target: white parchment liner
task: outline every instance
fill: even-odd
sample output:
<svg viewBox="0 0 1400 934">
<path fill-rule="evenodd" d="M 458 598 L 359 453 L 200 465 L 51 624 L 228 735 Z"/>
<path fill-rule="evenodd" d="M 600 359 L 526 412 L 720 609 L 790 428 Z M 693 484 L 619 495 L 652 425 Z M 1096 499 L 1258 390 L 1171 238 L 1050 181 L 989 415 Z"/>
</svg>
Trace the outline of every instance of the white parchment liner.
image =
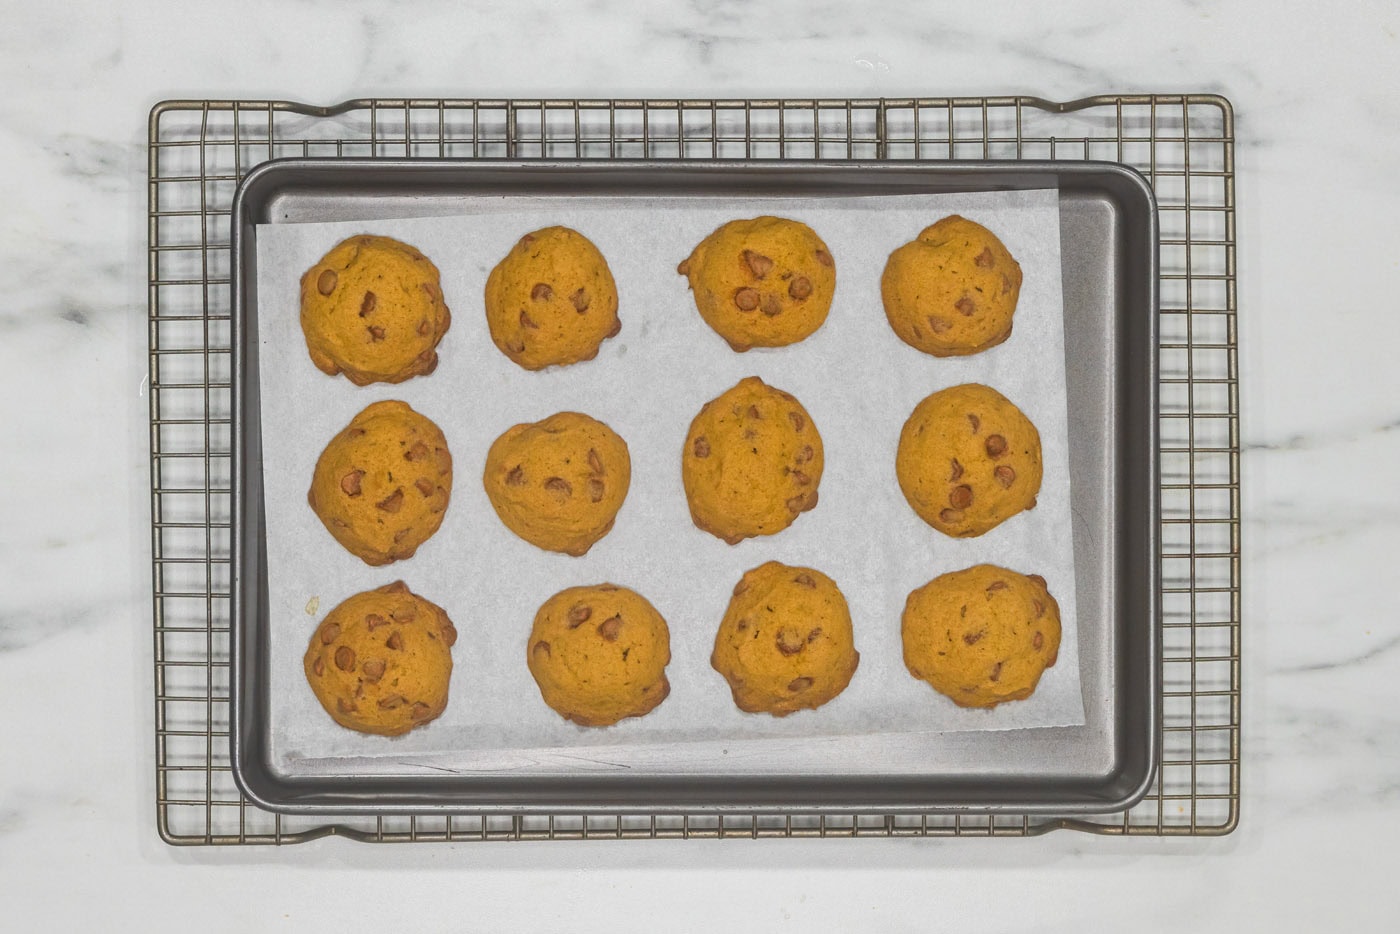
<svg viewBox="0 0 1400 934">
<path fill-rule="evenodd" d="M 506 768 L 548 773 L 616 768 L 692 771 L 817 767 L 829 757 L 847 760 L 879 734 L 1082 725 L 1068 463 L 1058 194 L 1038 190 L 915 196 L 813 199 L 697 199 L 463 198 L 460 216 L 365 222 L 261 225 L 257 231 L 258 319 L 270 610 L 272 767 L 290 775 L 345 757 L 363 774 Z M 1031 698 L 986 711 L 961 709 L 906 673 L 901 657 L 900 616 L 907 593 L 941 573 L 986 561 L 1045 577 L 1064 614 L 1061 654 Z M 359 387 L 316 371 L 307 355 L 298 319 L 298 280 L 333 244 L 358 232 L 393 236 L 416 245 L 438 264 L 453 318 L 436 373 L 400 384 Z M 730 546 L 692 526 L 680 479 L 680 453 L 689 422 L 702 404 L 750 374 L 795 394 L 813 416 L 827 448 L 820 504 L 783 533 Z M 316 623 L 350 594 L 399 579 L 446 609 L 460 631 L 448 710 L 431 725 L 395 739 L 359 735 L 335 725 L 318 705 L 304 678 L 300 660 Z M 1013 400 L 1040 429 L 1046 471 L 1038 507 L 976 539 L 953 541 L 925 525 L 903 500 L 894 475 L 899 429 L 918 401 L 937 389 L 965 382 L 986 382 Z M 402 398 L 443 427 L 455 461 L 455 487 L 443 527 L 410 561 L 372 569 L 331 539 L 305 501 L 314 463 L 327 441 L 371 401 Z M 782 719 L 741 713 L 708 660 L 718 623 L 741 572 L 770 559 L 818 568 L 834 577 L 849 601 L 861 663 L 849 688 L 831 704 Z M 672 637 L 671 697 L 650 715 L 605 729 L 575 727 L 544 706 L 525 664 L 525 642 L 537 607 L 559 588 L 606 580 L 644 593 L 668 621 Z M 583 411 L 607 423 L 629 442 L 633 486 L 611 533 L 580 559 L 545 552 L 516 538 L 499 523 L 481 489 L 486 448 L 506 427 L 563 410 Z M 830 316 L 821 331 L 796 346 L 735 354 L 701 321 L 676 266 L 701 239 L 726 220 L 775 213 L 811 224 L 837 259 L 838 285 Z M 879 278 L 889 253 L 939 218 L 956 212 L 994 229 L 1023 267 L 1024 279 L 1012 337 L 1000 347 L 968 358 L 934 359 L 903 345 L 888 327 L 880 303 Z M 606 256 L 618 282 L 622 330 L 592 362 L 530 374 L 510 362 L 491 344 L 481 308 L 485 276 L 522 233 L 555 223 L 587 235 Z"/>
</svg>

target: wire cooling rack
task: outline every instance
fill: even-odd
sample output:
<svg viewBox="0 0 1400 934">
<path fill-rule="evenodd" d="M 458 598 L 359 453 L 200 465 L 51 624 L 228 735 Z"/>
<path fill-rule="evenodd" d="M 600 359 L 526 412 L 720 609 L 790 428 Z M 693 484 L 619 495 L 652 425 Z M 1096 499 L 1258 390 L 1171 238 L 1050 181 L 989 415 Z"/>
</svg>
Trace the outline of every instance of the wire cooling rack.
<svg viewBox="0 0 1400 934">
<path fill-rule="evenodd" d="M 1062 105 L 1030 97 L 849 100 L 356 100 L 326 109 L 279 101 L 167 101 L 154 107 L 149 122 L 149 336 L 157 818 L 160 835 L 172 845 L 292 844 L 332 834 L 373 841 L 735 837 L 1024 836 L 1062 827 L 1105 834 L 1210 835 L 1229 833 L 1238 822 L 1240 769 L 1240 511 L 1233 114 L 1227 99 L 1209 95 L 1098 96 Z M 1129 811 L 1094 819 L 935 813 L 907 815 L 635 815 L 288 817 L 264 811 L 241 798 L 229 763 L 231 459 L 230 208 L 240 177 L 262 161 L 288 156 L 454 158 L 1032 159 L 1105 160 L 1128 164 L 1147 175 L 1160 207 L 1160 398 L 1163 619 L 1163 757 L 1159 773 L 1145 800 Z"/>
</svg>

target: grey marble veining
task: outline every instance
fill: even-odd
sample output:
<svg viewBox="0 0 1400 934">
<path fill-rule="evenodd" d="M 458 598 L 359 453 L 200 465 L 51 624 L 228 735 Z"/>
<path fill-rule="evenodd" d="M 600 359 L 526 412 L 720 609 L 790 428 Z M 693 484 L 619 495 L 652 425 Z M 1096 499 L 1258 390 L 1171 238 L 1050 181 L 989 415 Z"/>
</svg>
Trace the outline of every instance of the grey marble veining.
<svg viewBox="0 0 1400 934">
<path fill-rule="evenodd" d="M 664 928 L 919 929 L 936 913 L 990 930 L 1022 928 L 1030 911 L 1046 930 L 1082 930 L 1085 915 L 1136 930 L 1393 929 L 1400 925 L 1392 878 L 1400 863 L 1400 638 L 1395 620 L 1395 556 L 1400 550 L 1400 378 L 1394 219 L 1400 212 L 1400 7 L 1382 2 L 1341 5 L 1177 0 L 1129 9 L 1119 2 L 945 7 L 903 0 L 874 5 L 790 0 L 656 4 L 601 0 L 566 7 L 535 0 L 470 8 L 457 2 L 383 4 L 155 2 L 140 6 L 87 2 L 8 5 L 0 46 L 0 398 L 6 398 L 0 466 L 0 721 L 0 914 L 18 931 L 139 922 L 143 929 L 321 927 L 403 922 L 405 909 L 423 913 L 423 928 L 622 929 Z M 1027 93 L 1065 101 L 1104 90 L 1220 90 L 1237 105 L 1238 260 L 1244 457 L 1244 814 L 1239 833 L 1221 841 L 1109 841 L 1057 834 L 1043 840 L 915 844 L 886 841 L 368 849 L 335 841 L 278 851 L 175 853 L 154 839 L 146 397 L 144 121 L 160 97 L 283 97 L 327 104 L 355 96 L 838 96 Z"/>
<path fill-rule="evenodd" d="M 1400 634 L 1382 639 L 1379 643 L 1356 654 L 1336 659 L 1324 660 L 1275 669 L 1275 674 L 1299 674 L 1357 667 L 1372 661 L 1384 661 L 1389 654 L 1400 648 Z"/>
</svg>

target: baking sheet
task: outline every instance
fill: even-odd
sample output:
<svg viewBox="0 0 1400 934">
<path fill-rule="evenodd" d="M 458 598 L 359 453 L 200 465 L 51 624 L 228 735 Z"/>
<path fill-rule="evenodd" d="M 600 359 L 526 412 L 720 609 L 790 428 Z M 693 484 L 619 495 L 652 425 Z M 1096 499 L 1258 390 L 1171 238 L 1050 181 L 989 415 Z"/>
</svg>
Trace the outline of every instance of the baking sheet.
<svg viewBox="0 0 1400 934">
<path fill-rule="evenodd" d="M 333 224 L 277 224 L 258 227 L 259 340 L 264 458 L 266 511 L 270 610 L 270 750 L 273 766 L 290 775 L 314 761 L 352 756 L 363 771 L 400 773 L 422 767 L 540 769 L 605 768 L 660 761 L 678 771 L 712 768 L 723 750 L 763 742 L 769 767 L 797 740 L 823 736 L 823 749 L 876 733 L 1018 728 L 1082 724 L 1070 512 L 1057 194 L 1052 190 L 884 198 L 788 199 L 462 199 L 467 216 Z M 988 711 L 963 711 L 906 673 L 899 650 L 899 616 L 906 593 L 939 573 L 987 560 L 1045 576 L 1065 615 L 1060 658 L 1031 699 Z M 360 231 L 387 234 L 414 243 L 438 263 L 454 318 L 436 374 L 396 386 L 355 387 L 311 367 L 297 321 L 298 277 L 338 240 Z M 299 662 L 313 627 L 333 605 L 353 593 L 399 578 L 448 609 L 460 631 L 449 711 L 428 728 L 391 740 L 343 731 L 325 716 L 307 686 Z M 779 535 L 730 547 L 692 527 L 680 483 L 679 454 L 687 426 L 700 405 L 749 374 L 797 394 L 822 432 L 828 453 L 820 506 Z M 1041 430 L 1046 473 L 1038 508 L 975 540 L 953 541 L 930 529 L 908 508 L 894 480 L 893 459 L 900 426 L 918 400 L 938 388 L 974 380 L 992 384 L 1021 406 Z M 442 528 L 410 561 L 372 569 L 336 546 L 304 502 L 312 467 L 326 441 L 366 404 L 400 397 L 442 425 L 457 464 L 453 501 Z M 818 567 L 838 580 L 851 606 L 862 663 L 846 693 L 822 708 L 780 720 L 738 712 L 723 679 L 708 666 L 709 648 L 733 584 L 744 570 L 770 559 Z M 672 629 L 671 697 L 649 716 L 597 731 L 570 725 L 544 706 L 524 664 L 524 644 L 535 608 L 561 587 L 606 580 L 635 588 L 657 605 Z M 613 532 L 583 558 L 547 554 L 515 538 L 495 519 L 479 483 L 486 448 L 502 429 L 565 409 L 583 410 L 608 423 L 630 442 L 634 483 Z M 816 335 L 793 347 L 734 354 L 702 322 L 674 265 L 725 219 L 777 212 L 812 224 L 837 258 L 838 288 L 829 322 Z M 998 231 L 1026 272 L 1014 334 L 1004 346 L 971 358 L 937 361 L 905 346 L 889 330 L 879 305 L 878 278 L 889 251 L 947 213 L 961 213 Z M 564 223 L 586 233 L 608 257 L 619 285 L 623 331 L 590 363 L 532 374 L 515 367 L 491 345 L 479 306 L 484 277 L 519 235 L 549 223 Z M 724 765 L 742 770 L 742 755 Z"/>
</svg>

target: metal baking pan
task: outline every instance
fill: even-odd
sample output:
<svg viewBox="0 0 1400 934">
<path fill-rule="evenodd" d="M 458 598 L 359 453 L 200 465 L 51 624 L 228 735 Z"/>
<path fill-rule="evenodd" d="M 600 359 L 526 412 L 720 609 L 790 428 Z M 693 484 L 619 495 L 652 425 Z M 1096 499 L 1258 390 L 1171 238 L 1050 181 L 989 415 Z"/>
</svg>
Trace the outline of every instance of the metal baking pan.
<svg viewBox="0 0 1400 934">
<path fill-rule="evenodd" d="M 233 776 L 244 796 L 262 808 L 285 813 L 692 813 L 725 811 L 885 813 L 956 810 L 1076 816 L 1125 810 L 1139 800 L 1151 784 L 1160 750 L 1159 535 L 1157 388 L 1158 232 L 1155 199 L 1144 177 L 1119 164 L 1083 162 L 814 162 L 462 160 L 297 160 L 267 162 L 250 172 L 235 195 L 232 217 L 233 337 L 233 484 L 231 754 Z M 920 766 L 873 776 L 867 766 L 816 774 L 757 769 L 739 774 L 588 773 L 522 776 L 505 770 L 370 778 L 336 766 L 309 776 L 279 774 L 268 758 L 268 629 L 259 393 L 256 241 L 258 224 L 451 214 L 462 196 L 745 196 L 799 197 L 887 195 L 1048 187 L 1060 191 L 1065 330 L 1081 675 L 1086 725 L 1021 731 L 899 734 L 900 760 Z"/>
</svg>

